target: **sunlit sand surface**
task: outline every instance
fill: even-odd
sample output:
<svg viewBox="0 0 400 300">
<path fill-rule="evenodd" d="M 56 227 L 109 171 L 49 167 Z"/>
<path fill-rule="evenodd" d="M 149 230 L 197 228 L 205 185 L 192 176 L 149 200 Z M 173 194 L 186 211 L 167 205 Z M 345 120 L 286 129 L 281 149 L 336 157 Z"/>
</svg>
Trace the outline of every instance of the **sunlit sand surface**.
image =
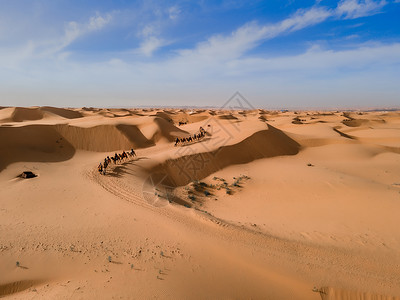
<svg viewBox="0 0 400 300">
<path fill-rule="evenodd" d="M 294 112 L 193 109 L 102 109 L 92 108 L 70 109 L 46 107 L 26 108 L 0 107 L 0 297 L 16 299 L 108 299 L 112 298 L 217 299 L 400 299 L 400 112 L 327 112 L 305 111 Z M 133 148 L 137 155 L 107 167 L 106 175 L 99 174 L 97 167 L 105 158 Z M 201 139 L 174 146 L 176 140 L 197 134 L 202 126 L 207 134 Z M 17 177 L 24 171 L 31 171 L 38 176 L 29 180 Z"/>
</svg>

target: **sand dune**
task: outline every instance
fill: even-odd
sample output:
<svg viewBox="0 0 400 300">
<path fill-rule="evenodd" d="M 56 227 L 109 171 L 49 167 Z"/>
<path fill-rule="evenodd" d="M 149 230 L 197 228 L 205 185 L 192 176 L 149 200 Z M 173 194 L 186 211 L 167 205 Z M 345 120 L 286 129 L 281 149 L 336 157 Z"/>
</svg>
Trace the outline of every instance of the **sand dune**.
<svg viewBox="0 0 400 300">
<path fill-rule="evenodd" d="M 12 163 L 20 161 L 39 161 L 46 162 L 63 161 L 71 158 L 76 150 L 82 150 L 100 152 L 111 152 L 118 151 L 123 149 L 127 150 L 133 148 L 138 149 L 153 146 L 160 141 L 171 142 L 178 137 L 188 136 L 188 133 L 178 128 L 161 118 L 155 118 L 146 122 L 152 126 L 152 133 L 149 139 L 145 137 L 139 127 L 133 124 L 119 123 L 107 125 L 98 125 L 90 126 L 94 123 L 91 121 L 83 127 L 65 124 L 43 125 L 29 125 L 14 127 L 12 125 L 0 127 L 0 138 L 4 141 L 8 141 L 0 146 L 0 154 L 2 158 L 0 165 L 0 170 Z M 46 108 L 45 110 L 51 112 L 61 112 L 70 119 L 76 119 L 78 115 L 69 112 L 63 109 L 50 109 Z M 33 120 L 33 116 L 41 110 L 19 110 L 18 111 L 25 112 L 24 116 L 28 120 Z"/>
<path fill-rule="evenodd" d="M 222 115 L 218 116 L 219 119 L 228 120 L 237 120 L 239 119 L 231 114 L 226 114 L 228 115 Z"/>
<path fill-rule="evenodd" d="M 185 185 L 194 180 L 199 180 L 228 166 L 236 164 L 243 164 L 251 162 L 257 159 L 276 156 L 287 155 L 294 155 L 298 153 L 300 145 L 286 135 L 281 131 L 269 125 L 267 130 L 257 132 L 237 144 L 219 147 L 218 149 L 208 152 L 202 152 L 172 160 L 168 160 L 163 164 L 155 168 L 153 172 L 163 172 L 169 176 L 172 183 L 176 186 Z M 187 161 L 197 161 L 197 166 L 190 165 Z"/>
<path fill-rule="evenodd" d="M 11 116 L 11 121 L 16 122 L 20 122 L 30 120 L 39 120 L 43 118 L 43 114 L 40 108 L 26 108 L 18 107 L 14 109 L 14 111 Z"/>
<path fill-rule="evenodd" d="M 101 125 L 87 128 L 67 125 L 56 125 L 56 130 L 68 141 L 72 144 L 75 149 L 100 152 L 115 151 L 121 149 L 140 148 L 149 146 L 152 143 L 145 139 L 138 129 L 132 125 L 119 125 L 115 126 L 111 125 Z"/>
<path fill-rule="evenodd" d="M 161 118 L 167 121 L 168 122 L 173 123 L 173 119 L 166 113 L 161 111 L 158 111 L 154 116 Z"/>
<path fill-rule="evenodd" d="M 60 116 L 67 119 L 72 119 L 79 118 L 83 117 L 83 114 L 81 112 L 73 110 L 61 108 L 49 107 L 41 107 L 40 110 L 44 112 L 49 112 L 56 115 Z"/>
<path fill-rule="evenodd" d="M 7 299 L 92 299 L 131 298 L 146 299 L 400 299 L 400 232 L 398 228 L 398 212 L 400 208 L 400 112 L 276 111 L 259 110 L 171 109 L 64 108 L 42 107 L 26 108 L 0 107 L 0 297 Z M 105 156 L 135 148 L 137 156 L 108 167 L 106 175 L 100 175 L 96 168 Z M 199 141 L 174 148 L 174 140 L 198 133 L 200 125 L 207 130 L 206 136 Z M 32 170 L 39 177 L 24 179 L 15 176 L 26 170 Z"/>
<path fill-rule="evenodd" d="M 2 142 L 0 145 L 0 171 L 8 165 L 15 162 L 25 161 L 26 162 L 55 162 L 70 159 L 75 154 L 75 148 L 56 130 L 55 126 L 41 125 L 27 125 L 29 126 L 15 127 L 0 127 L 0 139 Z"/>
</svg>

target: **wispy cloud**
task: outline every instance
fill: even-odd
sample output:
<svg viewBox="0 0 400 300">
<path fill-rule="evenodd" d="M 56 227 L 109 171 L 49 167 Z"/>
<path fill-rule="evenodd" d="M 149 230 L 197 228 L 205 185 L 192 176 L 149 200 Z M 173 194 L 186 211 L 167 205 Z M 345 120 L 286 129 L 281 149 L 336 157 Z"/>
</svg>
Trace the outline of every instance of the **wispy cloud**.
<svg viewBox="0 0 400 300">
<path fill-rule="evenodd" d="M 258 72 L 269 73 L 286 71 L 288 72 L 292 71 L 294 72 L 301 71 L 305 77 L 306 72 L 332 72 L 333 75 L 336 71 L 344 68 L 348 70 L 359 71 L 368 68 L 374 68 L 379 65 L 379 68 L 385 67 L 391 67 L 400 63 L 400 42 L 386 45 L 359 45 L 353 49 L 347 50 L 336 51 L 328 49 L 326 50 L 322 49 L 317 45 L 310 47 L 306 52 L 297 55 L 276 57 L 271 59 L 265 58 L 246 58 L 232 61 L 229 65 L 233 75 L 240 70 L 241 74 L 246 73 Z"/>
<path fill-rule="evenodd" d="M 112 14 L 108 13 L 109 14 L 101 15 L 100 13 L 96 13 L 96 15 L 91 17 L 87 23 L 80 24 L 80 23 L 73 21 L 66 23 L 64 35 L 61 39 L 58 46 L 54 49 L 58 51 L 64 48 L 69 45 L 78 38 L 92 32 L 100 30 L 112 21 Z"/>
<path fill-rule="evenodd" d="M 377 1 L 369 0 L 343 0 L 339 2 L 336 11 L 337 15 L 342 18 L 348 19 L 352 19 L 369 16 L 379 13 L 382 7 L 383 7 L 388 3 L 384 0 Z"/>
<path fill-rule="evenodd" d="M 176 6 L 172 6 L 168 8 L 168 13 L 169 19 L 174 20 L 178 18 L 181 12 L 180 8 L 178 7 L 180 6 L 174 5 Z"/>
<path fill-rule="evenodd" d="M 135 53 L 142 54 L 148 57 L 152 56 L 153 53 L 158 49 L 169 44 L 170 43 L 162 39 L 152 36 L 147 38 L 140 44 L 139 48 L 134 50 Z"/>
<path fill-rule="evenodd" d="M 254 22 L 248 23 L 240 27 L 229 35 L 214 35 L 205 41 L 198 43 L 196 47 L 192 49 L 185 49 L 177 51 L 181 56 L 191 56 L 200 59 L 223 59 L 225 60 L 239 57 L 260 44 L 264 41 L 275 38 L 279 36 L 300 30 L 323 22 L 330 18 L 349 19 L 354 19 L 378 13 L 378 11 L 388 3 L 384 0 L 379 1 L 367 0 L 363 2 L 358 0 L 342 0 L 336 8 L 330 8 L 323 6 L 316 6 L 306 9 L 300 9 L 288 18 L 274 24 L 260 25 Z"/>
<path fill-rule="evenodd" d="M 331 16 L 332 12 L 328 9 L 323 7 L 314 7 L 306 10 L 303 9 L 299 10 L 292 16 L 278 23 L 261 26 L 254 22 L 249 23 L 239 28 L 227 36 L 219 35 L 212 36 L 206 41 L 200 43 L 193 49 L 188 49 L 177 51 L 183 56 L 195 56 L 204 59 L 230 59 L 239 57 L 249 50 L 253 48 L 263 41 L 274 38 L 282 34 L 297 31 L 306 27 L 314 25 L 322 22 Z"/>
<path fill-rule="evenodd" d="M 62 34 L 44 39 L 34 40 L 29 40 L 28 45 L 29 47 L 24 46 L 21 48 L 28 48 L 30 52 L 31 58 L 48 58 L 55 55 L 62 58 L 66 57 L 65 49 L 74 42 L 80 38 L 102 29 L 112 21 L 113 17 L 113 13 L 108 13 L 103 15 L 99 13 L 95 13 L 97 14 L 89 18 L 87 22 L 81 23 L 74 21 L 65 22 Z M 28 56 L 20 57 L 26 59 Z"/>
<path fill-rule="evenodd" d="M 140 36 L 146 37 L 154 35 L 159 32 L 158 31 L 158 30 L 154 24 L 147 24 L 140 30 L 139 35 Z"/>
</svg>

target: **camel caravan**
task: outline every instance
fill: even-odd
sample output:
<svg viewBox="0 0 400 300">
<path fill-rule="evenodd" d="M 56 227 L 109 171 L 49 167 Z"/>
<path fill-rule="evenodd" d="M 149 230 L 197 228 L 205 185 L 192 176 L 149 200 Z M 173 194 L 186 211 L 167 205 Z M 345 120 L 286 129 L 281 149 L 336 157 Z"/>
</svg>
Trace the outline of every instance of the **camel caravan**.
<svg viewBox="0 0 400 300">
<path fill-rule="evenodd" d="M 121 162 L 121 163 L 127 160 L 136 156 L 136 154 L 134 150 L 132 148 L 131 151 L 127 152 L 123 151 L 121 154 L 115 153 L 115 155 L 110 157 L 111 156 L 107 156 L 102 163 L 101 161 L 100 164 L 98 166 L 98 170 L 101 175 L 106 175 L 106 172 L 107 168 L 111 163 L 116 164 Z"/>
<path fill-rule="evenodd" d="M 183 138 L 176 138 L 175 145 L 173 146 L 182 146 L 196 142 L 201 140 L 206 136 L 206 132 L 204 128 L 200 126 L 199 133 L 195 134 L 192 136 L 187 137 Z"/>
<path fill-rule="evenodd" d="M 114 165 L 125 161 L 136 156 L 135 150 L 131 149 L 131 150 L 127 152 L 123 151 L 123 152 L 119 154 L 117 153 L 116 152 L 114 156 L 107 156 L 98 166 L 98 172 L 102 175 L 106 175 L 108 166 L 110 166 L 112 162 Z M 200 141 L 205 137 L 207 132 L 206 131 L 203 127 L 199 127 L 199 132 L 184 138 L 176 138 L 175 145 L 173 146 L 183 146 Z"/>
</svg>

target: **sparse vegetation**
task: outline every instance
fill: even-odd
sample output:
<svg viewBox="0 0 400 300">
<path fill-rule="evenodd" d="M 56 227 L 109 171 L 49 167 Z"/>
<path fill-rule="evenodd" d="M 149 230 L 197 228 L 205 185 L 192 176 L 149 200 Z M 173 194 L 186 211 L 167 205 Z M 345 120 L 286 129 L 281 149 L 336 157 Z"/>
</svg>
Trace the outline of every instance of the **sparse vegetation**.
<svg viewBox="0 0 400 300">
<path fill-rule="evenodd" d="M 182 188 L 181 191 L 184 194 L 181 196 L 187 197 L 197 208 L 203 206 L 205 200 L 210 197 L 214 200 L 218 200 L 218 194 L 224 191 L 226 195 L 232 195 L 242 189 L 245 182 L 251 178 L 246 175 L 242 175 L 233 177 L 233 182 L 229 182 L 225 179 L 221 177 L 214 176 L 211 183 L 203 181 L 195 180 L 188 185 Z M 185 207 L 192 207 L 188 204 L 184 204 Z"/>
</svg>

